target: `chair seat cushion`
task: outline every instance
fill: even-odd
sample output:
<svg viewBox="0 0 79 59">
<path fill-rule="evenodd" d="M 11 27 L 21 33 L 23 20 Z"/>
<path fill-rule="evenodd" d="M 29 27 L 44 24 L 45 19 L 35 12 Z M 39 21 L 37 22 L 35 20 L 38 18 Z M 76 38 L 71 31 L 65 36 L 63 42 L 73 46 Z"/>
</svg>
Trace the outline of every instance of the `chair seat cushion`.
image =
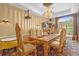
<svg viewBox="0 0 79 59">
<path fill-rule="evenodd" d="M 58 41 L 53 41 L 52 43 L 51 41 L 51 46 L 57 48 L 59 47 L 60 42 Z"/>
<path fill-rule="evenodd" d="M 24 44 L 24 52 L 28 53 L 34 50 L 35 49 L 34 45 L 30 44 Z"/>
</svg>

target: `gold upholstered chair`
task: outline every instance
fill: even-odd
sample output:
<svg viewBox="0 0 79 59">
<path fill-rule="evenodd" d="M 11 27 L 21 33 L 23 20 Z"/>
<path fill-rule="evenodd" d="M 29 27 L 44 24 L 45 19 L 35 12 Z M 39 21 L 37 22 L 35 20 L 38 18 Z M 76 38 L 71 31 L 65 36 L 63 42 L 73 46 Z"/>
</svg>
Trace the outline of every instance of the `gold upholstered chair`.
<svg viewBox="0 0 79 59">
<path fill-rule="evenodd" d="M 16 33 L 17 45 L 17 55 L 23 55 L 21 56 L 30 55 L 31 55 L 33 52 L 35 56 L 36 54 L 36 45 L 34 41 L 33 43 L 30 41 L 26 41 L 25 45 L 24 43 L 22 33 L 20 28 L 17 22 L 16 24 L 16 28 L 15 26 Z"/>
<path fill-rule="evenodd" d="M 58 55 L 62 55 L 63 53 L 64 48 L 66 40 L 66 28 L 63 27 L 60 32 L 60 36 L 61 37 L 57 38 L 57 40 L 50 42 L 50 47 L 54 48 L 55 49 L 56 49 L 55 53 Z"/>
</svg>

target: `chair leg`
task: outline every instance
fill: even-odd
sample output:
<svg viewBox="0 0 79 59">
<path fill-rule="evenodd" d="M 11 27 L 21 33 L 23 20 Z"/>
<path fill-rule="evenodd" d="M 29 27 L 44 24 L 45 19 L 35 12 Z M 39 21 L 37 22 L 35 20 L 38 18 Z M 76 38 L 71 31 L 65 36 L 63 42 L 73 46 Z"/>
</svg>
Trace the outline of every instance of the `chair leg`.
<svg viewBox="0 0 79 59">
<path fill-rule="evenodd" d="M 61 49 L 60 50 L 59 48 L 58 53 L 61 57 L 62 54 L 63 56 L 64 48 Z"/>
<path fill-rule="evenodd" d="M 35 56 L 37 56 L 37 43 L 35 43 L 35 48 L 36 46 L 35 51 Z"/>
<path fill-rule="evenodd" d="M 35 48 L 35 56 L 37 56 L 37 50 Z"/>
</svg>

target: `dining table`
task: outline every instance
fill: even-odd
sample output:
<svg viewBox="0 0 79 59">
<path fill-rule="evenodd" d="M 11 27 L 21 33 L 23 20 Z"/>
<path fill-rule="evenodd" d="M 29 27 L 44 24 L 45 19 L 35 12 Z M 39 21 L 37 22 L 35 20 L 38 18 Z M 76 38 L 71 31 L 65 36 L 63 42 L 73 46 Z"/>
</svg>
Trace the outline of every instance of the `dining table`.
<svg viewBox="0 0 79 59">
<path fill-rule="evenodd" d="M 48 34 L 50 35 L 40 36 L 30 36 L 30 39 L 35 39 L 36 41 L 40 41 L 41 44 L 42 42 L 44 49 L 44 56 L 48 56 L 49 52 L 49 45 L 51 41 L 53 41 L 61 35 L 58 34 Z"/>
</svg>

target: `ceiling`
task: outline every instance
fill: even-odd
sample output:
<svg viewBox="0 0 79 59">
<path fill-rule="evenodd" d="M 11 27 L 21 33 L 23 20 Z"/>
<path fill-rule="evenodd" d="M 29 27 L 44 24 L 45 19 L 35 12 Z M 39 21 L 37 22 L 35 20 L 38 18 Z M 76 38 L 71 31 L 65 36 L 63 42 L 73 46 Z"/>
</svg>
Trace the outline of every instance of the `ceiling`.
<svg viewBox="0 0 79 59">
<path fill-rule="evenodd" d="M 51 7 L 52 7 L 52 12 L 54 13 L 53 16 L 54 17 L 65 15 L 75 13 L 78 11 L 79 7 L 78 8 L 79 4 L 77 3 L 53 3 Z M 20 8 L 26 10 L 28 9 L 33 13 L 40 16 L 43 16 L 44 10 L 45 12 L 45 6 L 44 8 L 43 3 L 9 3 L 12 5 Z"/>
</svg>

